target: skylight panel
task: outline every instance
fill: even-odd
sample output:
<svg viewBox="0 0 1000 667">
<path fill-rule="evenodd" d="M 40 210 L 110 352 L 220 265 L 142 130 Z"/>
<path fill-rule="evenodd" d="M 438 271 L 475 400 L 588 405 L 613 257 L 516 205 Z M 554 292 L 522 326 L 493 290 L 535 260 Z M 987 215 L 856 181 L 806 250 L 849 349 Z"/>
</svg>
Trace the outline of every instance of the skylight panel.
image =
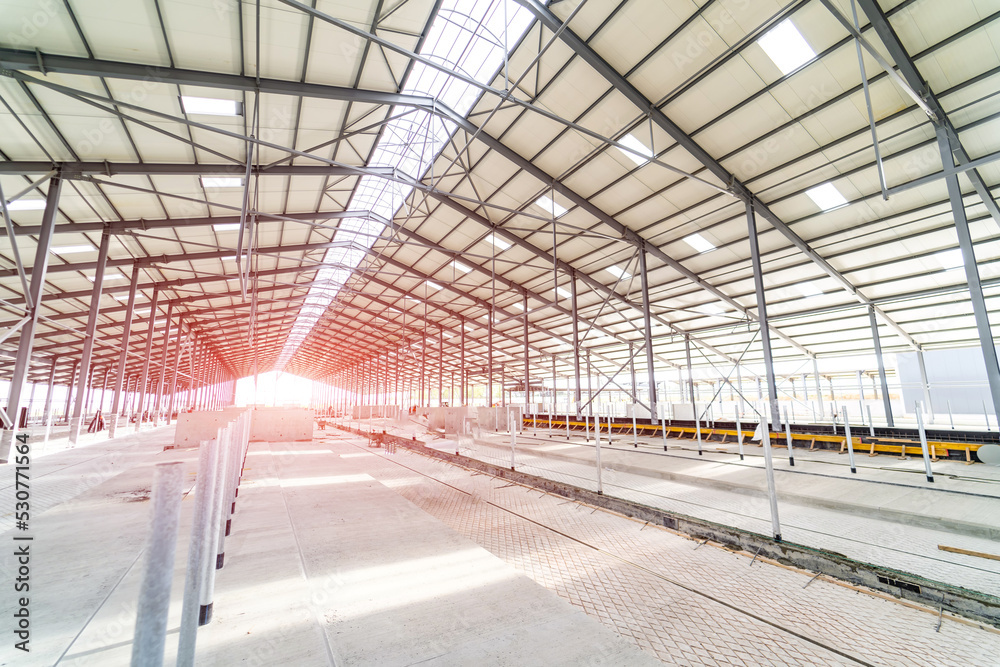
<svg viewBox="0 0 1000 667">
<path fill-rule="evenodd" d="M 426 283 L 427 286 L 435 290 L 442 290 L 443 288 L 444 287 L 434 282 L 428 280 Z"/>
<path fill-rule="evenodd" d="M 960 248 L 956 248 L 950 250 L 939 252 L 932 256 L 947 270 L 956 269 L 964 266 L 964 257 Z"/>
<path fill-rule="evenodd" d="M 653 152 L 647 147 L 641 141 L 631 134 L 627 134 L 616 141 L 636 152 L 627 151 L 619 149 L 625 156 L 639 166 L 643 166 L 649 162 L 649 159 L 653 157 Z"/>
<path fill-rule="evenodd" d="M 463 273 L 468 273 L 472 271 L 472 268 L 456 260 L 452 262 L 454 268 Z"/>
<path fill-rule="evenodd" d="M 213 230 L 217 232 L 228 231 L 236 231 L 240 229 L 241 225 L 240 223 L 222 223 L 218 224 L 213 224 L 212 226 Z"/>
<path fill-rule="evenodd" d="M 725 312 L 723 308 L 713 303 L 709 303 L 697 307 L 693 310 L 702 314 L 709 315 L 719 315 Z"/>
<path fill-rule="evenodd" d="M 826 183 L 806 190 L 806 193 L 817 206 L 824 211 L 828 211 L 845 205 L 848 203 L 846 199 L 832 183 Z"/>
<path fill-rule="evenodd" d="M 9 211 L 41 210 L 45 210 L 45 200 L 41 199 L 22 199 L 7 202 L 7 207 Z"/>
<path fill-rule="evenodd" d="M 491 233 L 486 237 L 486 241 L 490 243 L 495 247 L 501 250 L 505 250 L 510 248 L 511 244 L 502 239 L 498 238 L 495 234 Z"/>
<path fill-rule="evenodd" d="M 185 114 L 215 115 L 228 116 L 238 116 L 242 115 L 242 103 L 237 101 L 214 98 L 209 98 L 190 96 L 181 96 L 181 103 Z"/>
<path fill-rule="evenodd" d="M 564 298 L 572 298 L 572 293 L 568 290 L 562 287 L 557 287 L 556 291 L 558 295 Z"/>
<path fill-rule="evenodd" d="M 206 188 L 239 188 L 243 187 L 243 177 L 216 177 L 202 176 L 201 179 L 202 186 Z"/>
<path fill-rule="evenodd" d="M 613 265 L 605 268 L 606 271 L 614 276 L 618 279 L 626 279 L 630 278 L 632 274 L 616 265 Z"/>
<path fill-rule="evenodd" d="M 519 311 L 523 311 L 524 307 L 522 303 L 520 302 L 514 302 L 509 306 Z"/>
<path fill-rule="evenodd" d="M 103 277 L 103 281 L 123 279 L 127 277 L 119 273 L 106 273 Z M 92 282 L 96 281 L 96 276 L 88 276 L 88 280 Z"/>
<path fill-rule="evenodd" d="M 543 195 L 538 198 L 534 203 L 540 207 L 553 217 L 556 218 L 560 217 L 566 213 L 568 209 L 560 205 L 547 196 Z"/>
<path fill-rule="evenodd" d="M 698 233 L 694 233 L 681 239 L 699 253 L 704 253 L 716 249 L 716 246 Z"/>
<path fill-rule="evenodd" d="M 514 47 L 534 20 L 530 11 L 508 0 L 444 0 L 420 50 L 421 55 L 488 84 L 504 62 L 505 50 Z M 419 110 L 386 124 L 368 165 L 390 167 L 417 180 L 423 176 L 457 128 L 456 124 L 431 113 Z M 350 252 L 338 247 L 328 250 L 323 262 L 338 267 L 321 278 L 319 272 L 309 294 L 318 293 L 325 304 L 329 304 L 367 255 L 367 251 L 383 231 L 385 226 L 376 221 L 342 220 L 335 240 L 353 244 Z M 448 71 L 440 71 L 418 62 L 413 65 L 400 92 L 435 97 L 462 116 L 468 113 L 482 94 L 475 86 L 457 78 Z M 354 210 L 369 210 L 384 219 L 392 219 L 412 192 L 413 188 L 373 176 L 363 176 L 347 208 Z M 298 342 L 289 337 L 274 366 L 280 371 L 296 351 Z M 292 328 L 305 338 L 317 320 L 301 314 Z M 494 246 L 505 250 L 504 242 L 494 242 Z M 429 280 L 428 285 L 436 289 L 444 289 Z"/>
<path fill-rule="evenodd" d="M 95 252 L 97 249 L 90 245 L 72 245 L 70 246 L 63 246 L 53 247 L 49 250 L 55 254 L 62 255 L 89 252 Z"/>
<path fill-rule="evenodd" d="M 802 283 L 795 284 L 796 289 L 804 296 L 807 297 L 817 296 L 823 294 L 823 290 L 814 282 L 806 282 Z"/>
<path fill-rule="evenodd" d="M 816 53 L 811 47 L 790 19 L 786 19 L 763 35 L 757 43 L 785 76 L 816 57 Z"/>
</svg>

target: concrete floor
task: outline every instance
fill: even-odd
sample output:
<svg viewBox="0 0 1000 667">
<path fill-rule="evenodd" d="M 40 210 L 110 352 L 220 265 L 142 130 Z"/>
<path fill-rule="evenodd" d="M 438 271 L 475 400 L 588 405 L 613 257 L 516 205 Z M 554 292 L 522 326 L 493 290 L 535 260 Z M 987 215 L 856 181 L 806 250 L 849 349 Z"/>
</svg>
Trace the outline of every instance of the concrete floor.
<svg viewBox="0 0 1000 667">
<path fill-rule="evenodd" d="M 223 570 L 218 573 L 214 620 L 199 632 L 199 665 L 301 665 L 522 665 L 765 664 L 1000 665 L 1000 632 L 944 614 L 939 632 L 937 610 L 901 602 L 821 578 L 805 587 L 812 574 L 757 560 L 635 521 L 402 450 L 391 456 L 341 432 L 325 431 L 309 443 L 254 443 L 251 447 Z M 161 429 L 48 454 L 33 464 L 32 654 L 28 660 L 7 641 L 0 645 L 0 665 L 116 665 L 128 663 L 149 505 L 147 498 L 154 463 L 184 460 L 191 488 L 196 451 L 161 449 L 172 440 L 172 428 Z M 182 565 L 185 560 L 192 496 L 185 499 L 166 664 L 176 647 Z M 12 472 L 6 465 L 0 495 L 4 539 L 11 540 Z M 13 595 L 0 597 L 0 615 L 11 618 Z M 2 565 L 8 577 L 14 562 L 7 554 Z"/>
<path fill-rule="evenodd" d="M 830 450 L 795 450 L 795 467 L 789 465 L 784 446 L 773 449 L 782 533 L 784 540 L 841 553 L 857 560 L 916 574 L 929 579 L 1000 597 L 1000 561 L 939 550 L 940 545 L 1000 555 L 1000 468 L 943 460 L 932 464 L 936 481 L 928 484 L 923 475 L 923 459 L 855 454 L 859 473 L 851 475 L 846 456 Z M 735 444 L 706 443 L 701 457 L 690 440 L 668 440 L 669 452 L 663 452 L 661 438 L 640 438 L 636 449 L 631 435 L 616 435 L 610 447 L 605 433 L 602 437 L 602 476 L 605 493 L 659 508 L 768 535 L 771 530 L 761 447 L 745 445 L 745 459 L 740 461 Z M 518 436 L 515 457 L 517 470 L 596 491 L 595 446 L 581 435 L 529 430 Z M 424 424 L 411 421 L 387 428 L 426 441 L 429 447 L 462 454 L 509 468 L 511 464 L 510 435 L 484 432 L 460 442 L 427 434 Z"/>
</svg>

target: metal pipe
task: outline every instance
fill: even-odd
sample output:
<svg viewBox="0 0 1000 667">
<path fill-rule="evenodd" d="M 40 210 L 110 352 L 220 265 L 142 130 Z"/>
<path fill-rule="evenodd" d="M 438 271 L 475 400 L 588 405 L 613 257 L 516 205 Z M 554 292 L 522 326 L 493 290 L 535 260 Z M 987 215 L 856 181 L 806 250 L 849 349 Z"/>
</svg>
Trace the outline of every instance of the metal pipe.
<svg viewBox="0 0 1000 667">
<path fill-rule="evenodd" d="M 735 417 L 737 429 L 737 440 L 740 460 L 744 460 L 743 435 L 740 417 L 740 412 L 738 408 L 735 408 Z"/>
<path fill-rule="evenodd" d="M 848 448 L 849 460 L 851 473 L 856 474 L 857 472 L 854 455 L 853 442 L 849 420 L 847 407 L 845 405 L 842 410 L 847 448 Z"/>
<path fill-rule="evenodd" d="M 917 424 L 921 443 L 922 453 L 925 466 L 925 471 L 927 482 L 934 482 L 929 453 L 929 448 L 923 423 L 921 406 L 918 401 L 915 407 Z"/>
<path fill-rule="evenodd" d="M 785 430 L 789 461 L 789 466 L 795 467 L 793 447 L 793 440 L 790 429 L 790 423 L 788 417 L 788 410 L 786 406 L 784 413 L 785 419 Z"/>
<path fill-rule="evenodd" d="M 176 545 L 179 524 L 184 473 L 184 463 L 172 462 L 155 465 L 152 498 L 152 524 L 145 552 L 147 561 L 140 590 L 131 659 L 131 667 L 160 667 L 163 663 Z"/>
<path fill-rule="evenodd" d="M 188 557 L 178 644 L 177 667 L 192 667 L 194 663 L 197 630 L 202 615 L 200 611 L 201 594 L 205 584 L 205 578 L 212 555 L 212 502 L 217 477 L 218 439 L 200 442 L 199 458 L 195 492 L 195 503 Z"/>
</svg>

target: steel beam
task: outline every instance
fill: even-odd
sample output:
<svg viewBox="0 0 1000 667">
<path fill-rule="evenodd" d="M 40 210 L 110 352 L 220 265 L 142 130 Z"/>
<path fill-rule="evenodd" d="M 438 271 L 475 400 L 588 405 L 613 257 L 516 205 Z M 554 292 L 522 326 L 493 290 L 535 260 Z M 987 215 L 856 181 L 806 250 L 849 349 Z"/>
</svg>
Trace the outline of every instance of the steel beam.
<svg viewBox="0 0 1000 667">
<path fill-rule="evenodd" d="M 171 84 L 179 86 L 196 86 L 247 91 L 258 90 L 263 93 L 312 97 L 350 102 L 406 106 L 431 106 L 434 100 L 428 97 L 293 81 L 287 81 L 230 74 L 208 72 L 60 55 L 44 54 L 37 50 L 28 51 L 0 48 L 0 68 L 25 71 L 54 72 Z"/>
<path fill-rule="evenodd" d="M 956 130 L 936 96 L 919 72 L 915 62 L 905 48 L 881 7 L 876 0 L 857 0 L 859 4 L 871 23 L 872 27 L 883 43 L 906 83 L 934 114 L 933 122 L 935 126 L 945 128 L 950 135 L 951 147 L 960 166 L 968 165 L 971 161 L 961 144 Z M 1000 210 L 988 186 L 976 168 L 969 168 L 965 172 L 996 224 L 1000 227 Z M 947 172 L 955 168 L 954 160 L 948 159 L 943 166 Z M 837 13 L 827 5 L 831 12 Z"/>
<path fill-rule="evenodd" d="M 871 300 L 860 292 L 853 284 L 815 251 L 741 182 L 669 118 L 620 73 L 568 27 L 558 35 L 581 59 L 592 67 L 620 93 L 628 99 L 676 142 L 681 147 L 693 156 L 722 183 L 728 184 L 733 193 L 745 202 L 754 206 L 757 212 L 788 240 L 795 247 L 844 288 L 866 305 L 871 305 Z M 530 11 L 549 29 L 555 31 L 559 29 L 563 22 L 536 0 L 516 0 Z M 742 305 L 685 269 L 683 275 L 739 311 L 753 317 Z M 881 313 L 885 321 L 914 347 L 919 347 L 914 339 L 885 314 Z M 666 255 L 652 246 L 649 251 L 663 261 Z M 814 355 L 794 343 L 795 348 L 810 356 Z M 629 229 L 630 236 L 636 239 L 641 238 Z M 779 330 L 773 330 L 776 336 L 785 337 Z M 674 260 L 667 258 L 671 264 L 677 264 Z"/>
</svg>

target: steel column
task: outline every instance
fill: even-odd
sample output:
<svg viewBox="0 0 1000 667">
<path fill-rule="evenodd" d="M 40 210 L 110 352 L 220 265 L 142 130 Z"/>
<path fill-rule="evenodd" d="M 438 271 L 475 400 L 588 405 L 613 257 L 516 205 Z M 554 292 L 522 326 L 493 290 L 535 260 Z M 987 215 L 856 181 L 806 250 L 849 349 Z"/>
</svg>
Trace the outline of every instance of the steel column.
<svg viewBox="0 0 1000 667">
<path fill-rule="evenodd" d="M 523 292 L 523 298 L 522 302 L 523 306 L 522 314 L 523 322 L 523 328 L 522 332 L 523 338 L 524 370 L 524 410 L 526 416 L 529 410 L 530 394 L 529 344 L 528 337 L 528 302 L 527 291 Z"/>
<path fill-rule="evenodd" d="M 746 202 L 746 212 L 748 227 L 748 235 L 754 278 L 758 316 L 768 389 L 768 395 L 771 408 L 771 423 L 776 424 L 780 423 L 777 394 L 777 388 L 772 360 L 772 354 L 770 338 L 770 330 L 768 326 L 764 286 L 757 235 L 756 221 L 753 203 Z"/>
<path fill-rule="evenodd" d="M 575 382 L 574 396 L 575 400 L 575 413 L 578 420 L 582 418 L 580 407 L 581 403 L 581 374 L 579 354 L 580 348 L 577 297 L 577 284 L 575 271 L 570 273 L 571 298 L 571 305 L 573 361 L 574 368 Z"/>
<path fill-rule="evenodd" d="M 162 403 L 163 393 L 166 386 L 167 359 L 169 348 L 169 340 L 173 307 L 173 303 L 171 300 L 168 304 L 163 336 L 163 342 L 161 356 L 160 372 L 158 377 L 154 411 L 155 415 L 153 421 L 154 425 L 159 424 L 160 411 Z"/>
<path fill-rule="evenodd" d="M 70 425 L 69 440 L 71 446 L 78 442 L 84 410 L 84 402 L 85 384 L 91 373 L 91 362 L 102 293 L 104 275 L 109 251 L 110 235 L 106 228 L 102 233 L 94 279 L 81 359 L 79 385 Z"/>
<path fill-rule="evenodd" d="M 973 244 L 957 174 L 953 174 L 945 178 L 954 218 L 955 228 L 964 262 L 966 276 L 988 380 L 995 414 L 1000 414 L 1000 369 L 987 308 L 984 297 Z M 953 152 L 955 148 L 951 143 L 946 129 L 939 126 L 936 130 L 943 165 L 946 169 L 954 166 Z"/>
<path fill-rule="evenodd" d="M 875 313 L 874 308 L 869 308 L 869 316 L 877 362 L 885 413 L 888 427 L 894 427 L 894 421 L 889 394 L 889 391 L 878 330 L 878 326 Z"/>
<path fill-rule="evenodd" d="M 649 293 L 649 285 L 645 241 L 640 246 L 638 253 L 642 296 L 644 323 L 644 342 L 646 350 L 648 393 L 650 403 L 651 419 L 656 419 L 657 402 L 652 334 L 651 313 L 651 303 Z M 639 403 L 637 390 L 634 390 L 636 394 L 634 403 Z"/>
<path fill-rule="evenodd" d="M 69 422 L 70 412 L 72 405 L 73 390 L 77 380 L 79 367 L 79 360 L 74 360 L 73 365 L 73 369 L 70 381 L 67 387 L 67 392 L 64 416 L 64 421 Z"/>
<path fill-rule="evenodd" d="M 27 297 L 32 305 L 27 314 L 28 321 L 21 328 L 17 353 L 14 364 L 7 404 L 7 412 L 15 427 L 11 432 L 10 437 L 0 441 L 0 460 L 7 461 L 16 430 L 16 425 L 21 399 L 29 372 L 35 332 L 41 310 L 41 304 L 50 248 L 61 189 L 62 179 L 58 174 L 50 179 L 36 250 Z"/>
<path fill-rule="evenodd" d="M 138 387 L 140 393 L 139 397 L 138 412 L 136 422 L 136 429 L 138 431 L 144 421 L 145 407 L 145 400 L 147 392 L 147 387 L 149 375 L 150 359 L 151 355 L 159 295 L 159 288 L 154 288 L 146 334 L 146 342 L 142 370 Z"/>
<path fill-rule="evenodd" d="M 177 403 L 176 396 L 179 371 L 179 365 L 182 354 L 182 329 L 183 317 L 178 317 L 178 323 L 176 332 L 175 349 L 172 372 L 169 403 L 168 403 L 166 420 L 168 425 L 171 423 L 174 410 Z"/>
<path fill-rule="evenodd" d="M 54 356 L 51 361 L 46 396 L 44 403 L 43 414 L 43 419 L 47 424 L 47 422 L 52 405 L 52 397 L 54 388 L 56 369 L 58 358 Z"/>
</svg>

